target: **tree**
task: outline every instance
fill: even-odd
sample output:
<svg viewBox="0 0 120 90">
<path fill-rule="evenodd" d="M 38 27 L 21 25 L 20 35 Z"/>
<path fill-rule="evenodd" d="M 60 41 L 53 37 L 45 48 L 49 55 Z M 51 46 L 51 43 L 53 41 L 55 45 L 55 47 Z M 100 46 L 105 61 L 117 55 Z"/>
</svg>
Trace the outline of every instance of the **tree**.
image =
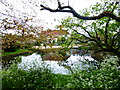
<svg viewBox="0 0 120 90">
<path fill-rule="evenodd" d="M 48 7 L 41 4 L 40 6 L 43 7 L 39 10 L 47 10 L 51 12 L 63 12 L 72 13 L 74 17 L 76 17 L 80 19 L 87 20 L 94 20 L 99 19 L 105 17 L 109 17 L 116 20 L 116 21 L 120 22 L 120 17 L 117 17 L 117 16 L 113 14 L 113 12 L 108 11 L 104 11 L 97 16 L 90 17 L 86 16 L 82 16 L 75 11 L 72 7 L 68 5 L 69 6 L 62 6 L 60 0 L 56 0 L 58 1 L 58 5 L 57 9 L 52 9 Z M 116 6 L 118 3 L 120 2 L 116 2 Z M 69 10 L 66 10 L 67 9 Z"/>
<path fill-rule="evenodd" d="M 17 1 L 19 0 L 14 0 L 14 2 L 13 2 L 10 0 L 0 0 L 0 5 L 3 7 L 0 10 L 0 30 L 1 28 L 0 32 L 2 39 L 1 37 L 2 45 L 2 49 L 5 51 L 14 51 L 19 48 L 29 47 L 30 45 L 36 41 L 40 41 L 41 40 L 39 36 L 39 34 L 43 28 L 40 24 L 41 22 L 41 20 L 36 20 L 37 14 L 38 14 L 36 10 L 37 8 L 39 9 L 38 3 L 45 3 L 46 1 L 44 0 L 44 2 L 41 0 L 23 0 Z M 18 8 L 19 7 L 21 8 Z"/>
<path fill-rule="evenodd" d="M 38 27 L 40 26 L 34 27 L 28 23 L 30 22 L 28 21 L 32 20 L 27 18 L 25 19 L 18 19 L 10 18 L 6 18 L 2 20 L 0 27 L 1 30 L 0 33 L 2 33 L 2 46 L 3 44 L 2 49 L 5 51 L 15 51 L 16 49 L 29 47 L 33 45 L 38 39 L 40 40 L 40 38 L 38 38 L 39 36 L 39 34 L 43 28 L 44 27 Z"/>
<path fill-rule="evenodd" d="M 119 30 L 120 22 L 120 17 L 118 17 L 116 12 L 118 8 L 118 3 L 120 2 L 104 2 L 104 4 L 97 3 L 97 4 L 91 7 L 91 10 L 84 9 L 82 12 L 79 13 L 83 14 L 83 16 L 76 13 L 74 9 L 72 7 L 68 6 L 61 6 L 59 0 L 58 1 L 58 8 L 56 9 L 55 10 L 50 8 L 43 5 L 41 5 L 42 9 L 40 10 L 47 10 L 51 12 L 65 12 L 72 13 L 74 17 L 78 17 L 77 18 L 73 18 L 69 17 L 61 22 L 63 26 L 64 26 L 69 29 L 72 29 L 73 31 L 71 35 L 71 39 L 73 39 L 79 41 L 81 45 L 89 47 L 89 49 L 94 51 L 94 53 L 103 52 L 108 52 L 118 56 L 120 59 L 120 28 Z M 88 17 L 92 14 L 94 15 L 99 14 L 98 16 Z M 90 22 L 88 20 L 95 20 Z M 103 11 L 102 13 L 100 12 Z"/>
</svg>

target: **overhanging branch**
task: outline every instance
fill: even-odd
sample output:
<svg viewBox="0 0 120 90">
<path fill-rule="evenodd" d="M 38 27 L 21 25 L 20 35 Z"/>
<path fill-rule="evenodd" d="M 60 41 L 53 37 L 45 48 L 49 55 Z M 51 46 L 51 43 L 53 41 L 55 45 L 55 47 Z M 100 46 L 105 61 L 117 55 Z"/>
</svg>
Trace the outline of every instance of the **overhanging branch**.
<svg viewBox="0 0 120 90">
<path fill-rule="evenodd" d="M 70 39 L 74 39 L 81 42 L 82 43 L 88 43 L 89 41 L 90 40 L 84 41 L 83 41 L 77 38 L 73 38 L 73 37 Z"/>
<path fill-rule="evenodd" d="M 108 29 L 111 18 L 109 16 L 107 23 L 106 21 L 105 33 L 105 43 L 108 47 Z M 114 12 L 115 9 L 117 4 L 119 3 L 116 2 L 111 12 Z M 113 2 L 112 4 L 114 4 Z"/>
<path fill-rule="evenodd" d="M 94 20 L 99 19 L 105 17 L 109 17 L 119 22 L 120 22 L 120 17 L 118 17 L 111 12 L 107 11 L 105 11 L 101 13 L 97 16 L 85 17 L 87 16 L 82 16 L 75 11 L 71 6 L 61 6 L 60 2 L 59 1 L 59 0 L 58 1 L 58 8 L 56 9 L 52 9 L 41 4 L 40 6 L 43 7 L 39 10 L 47 10 L 51 12 L 65 12 L 73 14 L 73 16 L 79 18 L 79 19 L 88 20 Z M 118 5 L 118 2 L 117 3 Z M 67 10 L 66 11 L 66 9 L 67 9 Z"/>
<path fill-rule="evenodd" d="M 74 31 L 78 34 L 84 37 L 85 37 L 85 38 L 90 40 L 90 37 L 87 37 L 87 36 L 83 34 L 78 32 L 77 30 L 73 29 L 72 30 Z"/>
</svg>

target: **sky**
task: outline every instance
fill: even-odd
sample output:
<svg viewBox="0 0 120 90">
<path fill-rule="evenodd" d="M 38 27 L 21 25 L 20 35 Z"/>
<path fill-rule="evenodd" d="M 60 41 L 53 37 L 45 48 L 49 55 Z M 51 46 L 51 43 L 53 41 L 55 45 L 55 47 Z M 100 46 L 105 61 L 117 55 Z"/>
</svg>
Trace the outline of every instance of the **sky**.
<svg viewBox="0 0 120 90">
<path fill-rule="evenodd" d="M 58 13 L 52 13 L 48 11 L 47 11 L 44 10 L 39 12 L 42 13 L 41 18 L 42 19 L 48 22 L 48 24 L 45 24 L 49 27 L 54 28 L 56 24 L 61 24 L 57 22 L 59 21 L 57 20 L 62 20 L 60 19 L 70 16 L 72 16 L 72 14 L 66 13 L 56 12 Z M 85 8 L 89 8 L 90 5 L 94 5 L 95 3 L 101 1 L 99 0 L 69 0 L 70 6 L 72 6 L 78 13 L 81 9 L 82 10 Z M 56 19 L 56 21 L 53 20 Z M 64 0 L 60 0 L 62 1 Z"/>
<path fill-rule="evenodd" d="M 51 1 L 45 0 L 6 0 L 6 2 L 7 2 L 12 6 L 9 6 L 13 8 L 13 12 L 11 9 L 11 11 L 3 5 L 0 4 L 1 7 L 2 5 L 2 9 L 0 9 L 1 12 L 5 13 L 4 9 L 6 8 L 7 11 L 8 9 L 8 13 L 14 16 L 19 16 L 25 13 L 27 13 L 27 14 L 30 19 L 31 16 L 32 18 L 33 16 L 34 22 L 35 20 L 34 25 L 42 25 L 43 27 L 53 29 L 55 26 L 61 24 L 57 21 L 68 16 L 72 16 L 72 14 L 66 13 L 59 13 L 61 12 L 53 13 L 45 10 L 41 11 L 40 10 L 40 4 L 47 5 L 52 8 L 55 9 L 57 8 L 57 4 L 55 0 L 49 0 Z M 69 5 L 72 7 L 78 12 L 83 9 L 85 8 L 89 8 L 90 5 L 94 5 L 96 2 L 100 2 L 100 0 L 69 0 Z M 62 5 L 66 5 L 68 4 L 68 0 L 59 0 L 65 4 Z M 35 4 L 36 5 L 34 5 L 30 3 L 27 2 L 30 1 Z M 46 1 L 48 2 L 44 3 Z M 42 2 L 38 2 L 41 1 L 42 1 Z M 19 11 L 20 13 L 17 12 Z M 1 0 L 3 1 L 5 0 Z M 37 2 L 34 2 L 35 1 Z"/>
</svg>

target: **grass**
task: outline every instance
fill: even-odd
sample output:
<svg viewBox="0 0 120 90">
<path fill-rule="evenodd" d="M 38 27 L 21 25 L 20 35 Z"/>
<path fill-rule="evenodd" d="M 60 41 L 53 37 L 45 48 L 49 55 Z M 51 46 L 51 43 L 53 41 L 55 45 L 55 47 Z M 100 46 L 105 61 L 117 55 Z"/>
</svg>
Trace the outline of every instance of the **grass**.
<svg viewBox="0 0 120 90">
<path fill-rule="evenodd" d="M 20 50 L 16 50 L 15 52 L 3 52 L 2 55 L 3 56 L 11 55 L 16 54 L 23 53 L 24 52 L 31 51 L 27 49 L 18 49 Z"/>
</svg>

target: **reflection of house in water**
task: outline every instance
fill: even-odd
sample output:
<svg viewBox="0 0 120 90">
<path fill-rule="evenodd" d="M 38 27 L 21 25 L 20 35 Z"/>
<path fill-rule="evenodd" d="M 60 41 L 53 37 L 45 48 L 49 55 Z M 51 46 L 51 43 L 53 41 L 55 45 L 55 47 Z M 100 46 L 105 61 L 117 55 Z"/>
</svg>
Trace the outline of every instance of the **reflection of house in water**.
<svg viewBox="0 0 120 90">
<path fill-rule="evenodd" d="M 62 38 L 63 37 L 67 39 L 67 37 L 71 36 L 70 35 L 67 30 L 61 30 L 63 29 L 57 30 L 51 30 L 49 29 L 45 31 L 41 31 L 41 35 L 43 36 L 44 40 L 44 42 L 48 43 L 52 43 L 57 44 L 58 39 Z"/>
</svg>

